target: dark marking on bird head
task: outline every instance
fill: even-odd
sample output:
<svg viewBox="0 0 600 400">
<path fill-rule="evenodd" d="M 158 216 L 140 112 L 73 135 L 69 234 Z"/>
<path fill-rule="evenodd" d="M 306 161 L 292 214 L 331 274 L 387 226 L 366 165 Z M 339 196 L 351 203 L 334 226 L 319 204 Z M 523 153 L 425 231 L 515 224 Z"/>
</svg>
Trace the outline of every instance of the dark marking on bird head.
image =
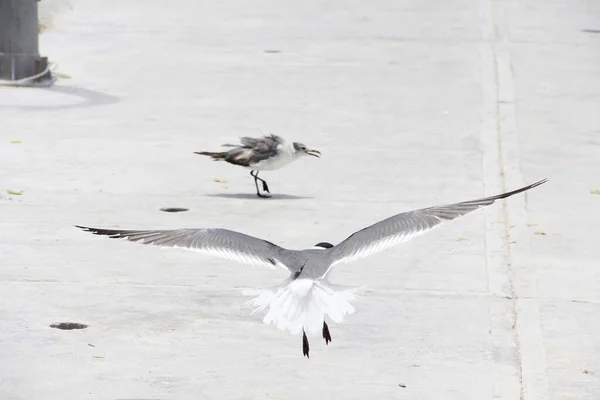
<svg viewBox="0 0 600 400">
<path fill-rule="evenodd" d="M 306 147 L 303 143 L 297 142 L 293 142 L 294 149 L 299 152 L 302 151 L 306 151 L 307 148 Z"/>
<path fill-rule="evenodd" d="M 334 245 L 330 243 L 326 242 L 320 242 L 315 245 L 315 247 L 317 247 L 321 248 L 326 249 L 334 247 Z"/>
<path fill-rule="evenodd" d="M 293 146 L 296 151 L 296 152 L 316 157 L 320 157 L 321 153 L 320 151 L 312 149 L 308 149 L 303 143 L 297 142 L 293 142 Z"/>
</svg>

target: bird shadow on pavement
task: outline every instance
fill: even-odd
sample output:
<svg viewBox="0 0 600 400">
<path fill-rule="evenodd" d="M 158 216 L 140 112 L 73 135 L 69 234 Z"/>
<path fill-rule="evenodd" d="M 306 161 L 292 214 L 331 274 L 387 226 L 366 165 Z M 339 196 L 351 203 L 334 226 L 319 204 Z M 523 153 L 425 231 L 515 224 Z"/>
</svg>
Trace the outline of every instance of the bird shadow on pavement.
<svg viewBox="0 0 600 400">
<path fill-rule="evenodd" d="M 250 193 L 218 193 L 216 194 L 208 194 L 205 196 L 233 199 L 259 200 L 263 201 L 276 200 L 293 200 L 308 199 L 312 199 L 312 197 L 307 197 L 290 195 L 282 194 L 274 194 L 267 198 L 259 198 L 256 194 Z"/>
</svg>

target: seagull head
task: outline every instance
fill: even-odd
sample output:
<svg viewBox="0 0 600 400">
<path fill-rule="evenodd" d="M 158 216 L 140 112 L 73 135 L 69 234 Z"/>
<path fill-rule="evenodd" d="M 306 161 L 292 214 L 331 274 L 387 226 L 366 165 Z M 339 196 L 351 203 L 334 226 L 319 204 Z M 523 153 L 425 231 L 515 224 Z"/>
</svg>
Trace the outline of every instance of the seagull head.
<svg viewBox="0 0 600 400">
<path fill-rule="evenodd" d="M 295 151 L 297 156 L 306 155 L 308 155 L 316 157 L 320 157 L 321 154 L 320 151 L 312 149 L 308 149 L 304 144 L 298 142 L 294 142 L 293 145 Z"/>
</svg>

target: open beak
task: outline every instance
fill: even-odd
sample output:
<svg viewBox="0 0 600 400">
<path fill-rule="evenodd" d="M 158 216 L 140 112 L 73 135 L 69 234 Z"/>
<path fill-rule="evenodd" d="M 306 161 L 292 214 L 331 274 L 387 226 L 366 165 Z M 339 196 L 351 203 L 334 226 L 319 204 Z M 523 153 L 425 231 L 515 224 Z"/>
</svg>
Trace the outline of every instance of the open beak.
<svg viewBox="0 0 600 400">
<path fill-rule="evenodd" d="M 316 157 L 320 157 L 321 153 L 321 152 L 317 150 L 308 149 L 305 151 L 308 155 Z"/>
</svg>

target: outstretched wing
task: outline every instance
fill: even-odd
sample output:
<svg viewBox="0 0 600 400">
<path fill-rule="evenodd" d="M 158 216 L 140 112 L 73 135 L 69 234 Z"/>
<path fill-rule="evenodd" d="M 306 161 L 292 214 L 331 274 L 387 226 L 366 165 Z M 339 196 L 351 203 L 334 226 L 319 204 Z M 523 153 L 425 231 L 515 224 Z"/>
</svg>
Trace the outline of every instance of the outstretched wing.
<svg viewBox="0 0 600 400">
<path fill-rule="evenodd" d="M 112 238 L 122 239 L 143 244 L 164 247 L 184 248 L 246 264 L 259 265 L 265 266 L 273 269 L 276 266 L 288 269 L 286 255 L 291 252 L 270 242 L 241 233 L 224 229 L 188 229 L 166 230 L 120 230 L 93 228 L 75 225 L 79 228 L 96 235 L 103 235 Z"/>
<path fill-rule="evenodd" d="M 491 205 L 497 200 L 506 198 L 528 190 L 545 183 L 547 178 L 531 185 L 506 193 L 490 197 L 441 206 L 432 207 L 401 213 L 381 221 L 354 233 L 342 242 L 326 251 L 332 266 L 339 263 L 350 262 L 370 255 L 407 241 L 436 227 L 446 221 L 453 220 L 485 206 Z"/>
</svg>

